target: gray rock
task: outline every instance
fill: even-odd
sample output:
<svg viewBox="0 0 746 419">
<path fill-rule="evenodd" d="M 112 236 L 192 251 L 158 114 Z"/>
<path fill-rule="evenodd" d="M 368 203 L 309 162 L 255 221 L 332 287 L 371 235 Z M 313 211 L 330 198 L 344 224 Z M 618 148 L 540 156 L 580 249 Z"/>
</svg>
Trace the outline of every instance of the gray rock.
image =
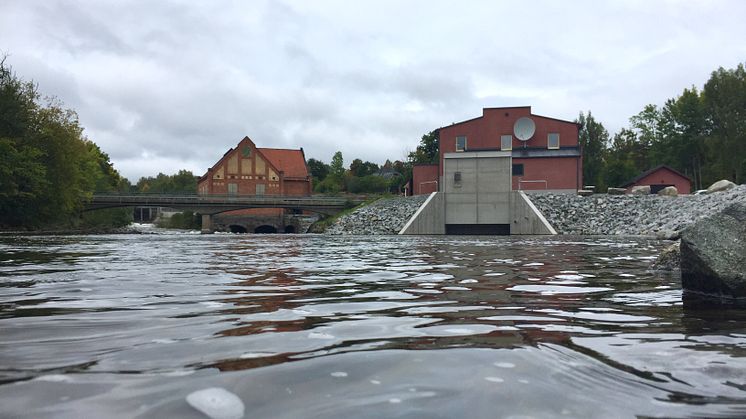
<svg viewBox="0 0 746 419">
<path fill-rule="evenodd" d="M 626 193 L 626 189 L 624 188 L 615 188 L 609 187 L 607 190 L 607 194 L 612 195 L 622 195 Z"/>
<path fill-rule="evenodd" d="M 594 191 L 592 190 L 582 189 L 577 191 L 577 195 L 582 196 L 589 196 L 594 194 Z"/>
<path fill-rule="evenodd" d="M 678 196 L 678 191 L 676 187 L 674 186 L 669 186 L 664 188 L 657 192 L 658 195 L 663 196 Z"/>
<path fill-rule="evenodd" d="M 656 270 L 671 271 L 680 269 L 680 243 L 676 242 L 662 251 L 652 266 L 652 269 Z"/>
<path fill-rule="evenodd" d="M 399 197 L 383 198 L 339 218 L 324 233 L 333 235 L 374 235 L 397 234 L 426 199 L 429 195 L 420 195 L 411 197 Z"/>
<path fill-rule="evenodd" d="M 626 235 L 647 235 L 667 239 L 675 239 L 683 229 L 702 218 L 720 211 L 729 205 L 739 202 L 746 203 L 746 185 L 741 185 L 730 190 L 715 194 L 692 195 L 686 194 L 673 199 L 656 195 L 619 195 L 597 194 L 591 199 L 580 197 L 574 194 L 534 194 L 528 196 L 547 219 L 550 224 L 561 234 Z"/>
<path fill-rule="evenodd" d="M 707 193 L 710 193 L 726 191 L 736 187 L 736 184 L 728 180 L 723 179 L 716 182 L 711 185 L 711 186 L 707 188 Z"/>
<path fill-rule="evenodd" d="M 647 195 L 651 193 L 651 187 L 648 185 L 640 185 L 632 187 L 632 188 L 629 193 L 633 195 Z"/>
<path fill-rule="evenodd" d="M 681 242 L 681 279 L 685 297 L 697 300 L 703 298 L 713 303 L 746 305 L 746 203 L 736 203 L 719 212 L 696 223 L 683 231 Z"/>
</svg>

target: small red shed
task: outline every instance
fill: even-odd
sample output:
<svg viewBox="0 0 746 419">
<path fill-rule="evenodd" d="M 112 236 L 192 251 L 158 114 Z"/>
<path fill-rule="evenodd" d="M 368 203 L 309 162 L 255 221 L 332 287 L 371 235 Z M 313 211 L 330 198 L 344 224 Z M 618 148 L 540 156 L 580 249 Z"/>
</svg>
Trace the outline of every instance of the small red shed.
<svg viewBox="0 0 746 419">
<path fill-rule="evenodd" d="M 433 192 L 437 192 L 439 189 L 438 184 L 439 166 L 438 162 L 433 164 L 418 164 L 413 166 L 412 185 L 412 194 L 415 195 L 429 194 Z"/>
<path fill-rule="evenodd" d="M 666 165 L 660 165 L 643 173 L 621 186 L 627 189 L 627 193 L 635 186 L 644 186 L 649 185 L 651 188 L 651 194 L 655 194 L 662 189 L 668 186 L 675 186 L 680 194 L 690 194 L 692 181 L 689 177 L 674 169 Z"/>
</svg>

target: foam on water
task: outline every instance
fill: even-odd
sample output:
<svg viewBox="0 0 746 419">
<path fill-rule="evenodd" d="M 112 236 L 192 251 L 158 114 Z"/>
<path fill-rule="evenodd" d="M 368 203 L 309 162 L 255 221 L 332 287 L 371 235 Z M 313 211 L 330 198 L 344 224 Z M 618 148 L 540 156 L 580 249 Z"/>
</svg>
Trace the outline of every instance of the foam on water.
<svg viewBox="0 0 746 419">
<path fill-rule="evenodd" d="M 239 397 L 232 393 L 222 388 L 213 387 L 196 391 L 189 394 L 186 398 L 186 400 L 190 406 L 203 413 L 211 419 L 240 419 L 244 417 L 245 406 Z"/>
</svg>

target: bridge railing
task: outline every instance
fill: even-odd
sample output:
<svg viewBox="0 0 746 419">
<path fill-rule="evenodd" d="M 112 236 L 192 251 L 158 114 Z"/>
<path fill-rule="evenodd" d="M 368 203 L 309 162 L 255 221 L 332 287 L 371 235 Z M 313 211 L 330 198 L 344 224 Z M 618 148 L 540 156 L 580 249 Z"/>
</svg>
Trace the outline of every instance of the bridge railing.
<svg viewBox="0 0 746 419">
<path fill-rule="evenodd" d="M 166 194 L 144 193 L 95 193 L 91 202 L 103 202 L 113 203 L 136 202 L 140 204 L 170 204 L 179 203 L 211 203 L 242 202 L 249 201 L 255 203 L 271 203 L 281 201 L 285 203 L 307 203 L 312 202 L 331 205 L 338 205 L 349 202 L 354 203 L 362 202 L 368 198 L 362 195 L 347 195 L 339 196 L 317 195 L 302 196 L 294 195 L 249 195 L 227 194 L 211 194 L 207 195 L 193 194 Z"/>
</svg>

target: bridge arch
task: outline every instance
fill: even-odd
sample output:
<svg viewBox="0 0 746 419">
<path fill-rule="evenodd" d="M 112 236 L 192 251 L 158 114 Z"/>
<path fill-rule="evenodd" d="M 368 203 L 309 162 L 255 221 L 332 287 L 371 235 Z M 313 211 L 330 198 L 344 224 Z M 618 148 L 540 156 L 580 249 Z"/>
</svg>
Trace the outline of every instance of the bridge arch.
<svg viewBox="0 0 746 419">
<path fill-rule="evenodd" d="M 286 225 L 284 229 L 284 233 L 288 234 L 292 234 L 296 233 L 296 229 L 294 225 Z"/>
<path fill-rule="evenodd" d="M 274 226 L 264 224 L 266 225 L 261 225 L 255 228 L 254 233 L 259 234 L 273 234 L 277 233 L 277 228 Z"/>
<path fill-rule="evenodd" d="M 249 232 L 248 231 L 247 228 L 241 225 L 231 224 L 233 225 L 229 225 L 229 229 L 231 233 L 240 233 L 244 234 Z"/>
</svg>

